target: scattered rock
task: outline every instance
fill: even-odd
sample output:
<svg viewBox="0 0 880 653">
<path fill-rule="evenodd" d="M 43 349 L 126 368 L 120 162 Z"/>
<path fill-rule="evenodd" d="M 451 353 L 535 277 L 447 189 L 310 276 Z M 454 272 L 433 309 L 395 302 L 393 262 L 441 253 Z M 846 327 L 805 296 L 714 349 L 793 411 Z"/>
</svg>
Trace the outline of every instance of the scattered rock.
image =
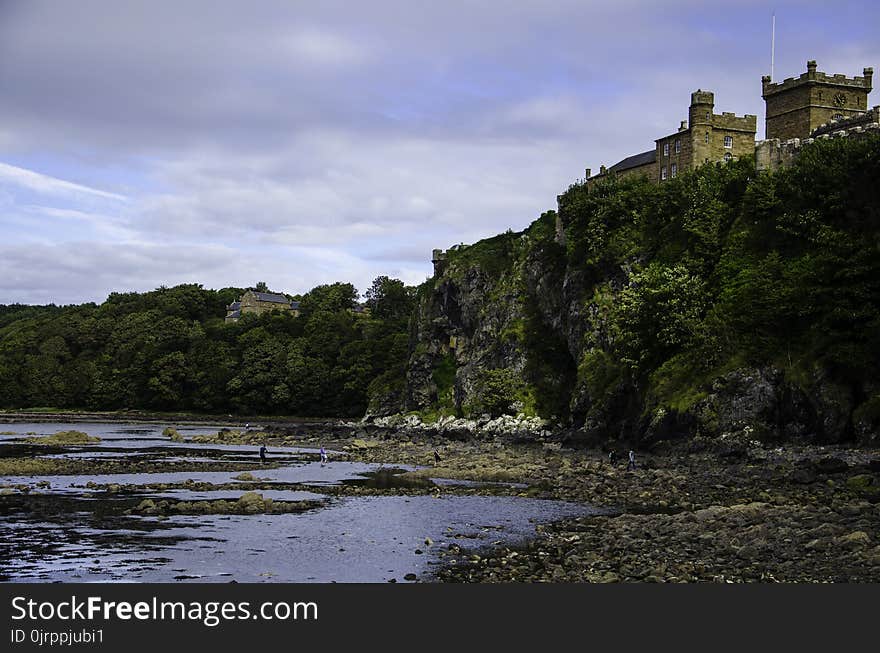
<svg viewBox="0 0 880 653">
<path fill-rule="evenodd" d="M 863 531 L 855 531 L 836 539 L 838 543 L 844 546 L 852 548 L 860 548 L 866 546 L 870 543 L 870 537 Z"/>
</svg>

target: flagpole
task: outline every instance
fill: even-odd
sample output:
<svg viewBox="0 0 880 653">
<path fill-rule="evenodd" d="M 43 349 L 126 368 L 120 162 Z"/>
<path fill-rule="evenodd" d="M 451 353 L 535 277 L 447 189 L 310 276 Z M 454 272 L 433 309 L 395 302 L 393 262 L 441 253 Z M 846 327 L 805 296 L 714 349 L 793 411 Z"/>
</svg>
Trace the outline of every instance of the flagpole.
<svg viewBox="0 0 880 653">
<path fill-rule="evenodd" d="M 771 59 L 770 74 L 771 82 L 774 78 L 775 48 L 775 10 L 772 15 L 771 40 Z"/>
</svg>

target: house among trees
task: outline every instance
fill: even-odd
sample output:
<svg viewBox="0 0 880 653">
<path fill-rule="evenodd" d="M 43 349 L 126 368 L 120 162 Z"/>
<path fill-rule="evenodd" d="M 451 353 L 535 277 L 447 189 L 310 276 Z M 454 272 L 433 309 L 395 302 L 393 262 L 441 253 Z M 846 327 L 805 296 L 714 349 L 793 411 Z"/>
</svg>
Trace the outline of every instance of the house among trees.
<svg viewBox="0 0 880 653">
<path fill-rule="evenodd" d="M 300 302 L 288 299 L 285 295 L 267 292 L 261 292 L 249 289 L 240 297 L 239 301 L 234 302 L 227 306 L 227 314 L 225 319 L 227 323 L 237 322 L 243 314 L 253 314 L 258 315 L 270 311 L 288 311 L 293 313 L 296 318 L 300 314 Z"/>
</svg>

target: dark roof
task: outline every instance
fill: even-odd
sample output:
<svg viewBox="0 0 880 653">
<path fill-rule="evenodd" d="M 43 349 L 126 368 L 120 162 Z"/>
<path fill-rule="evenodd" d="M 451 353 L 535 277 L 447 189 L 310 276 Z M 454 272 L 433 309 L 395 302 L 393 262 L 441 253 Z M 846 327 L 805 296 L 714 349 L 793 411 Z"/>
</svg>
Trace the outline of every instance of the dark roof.
<svg viewBox="0 0 880 653">
<path fill-rule="evenodd" d="M 300 302 L 295 300 L 290 300 L 290 305 L 291 309 L 296 310 L 300 309 Z"/>
<path fill-rule="evenodd" d="M 609 172 L 620 172 L 645 165 L 655 163 L 657 159 L 657 155 L 656 148 L 648 151 L 628 157 L 609 168 Z"/>
<path fill-rule="evenodd" d="M 278 303 L 288 303 L 289 301 L 286 297 L 280 294 L 270 293 L 264 293 L 260 292 L 252 291 L 258 301 Z"/>
<path fill-rule="evenodd" d="M 240 309 L 241 305 L 240 301 L 236 301 L 232 303 L 227 307 L 227 310 L 232 311 L 237 311 Z"/>
<path fill-rule="evenodd" d="M 235 310 L 231 312 L 225 317 L 228 319 L 236 319 L 240 318 L 240 310 Z"/>
</svg>

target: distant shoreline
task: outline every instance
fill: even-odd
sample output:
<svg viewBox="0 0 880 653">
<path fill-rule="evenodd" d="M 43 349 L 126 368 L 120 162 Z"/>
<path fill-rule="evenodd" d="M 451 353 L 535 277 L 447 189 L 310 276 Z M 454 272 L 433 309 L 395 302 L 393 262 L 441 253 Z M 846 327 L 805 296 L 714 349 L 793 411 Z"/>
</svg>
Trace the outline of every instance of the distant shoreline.
<svg viewBox="0 0 880 653">
<path fill-rule="evenodd" d="M 53 423 L 78 422 L 135 423 L 164 423 L 218 425 L 225 426 L 238 423 L 244 424 L 249 423 L 254 426 L 281 425 L 304 423 L 339 422 L 338 418 L 313 418 L 273 416 L 204 415 L 181 413 L 166 413 L 143 411 L 41 411 L 20 410 L 20 411 L 0 411 L 0 423 L 39 422 Z"/>
</svg>

